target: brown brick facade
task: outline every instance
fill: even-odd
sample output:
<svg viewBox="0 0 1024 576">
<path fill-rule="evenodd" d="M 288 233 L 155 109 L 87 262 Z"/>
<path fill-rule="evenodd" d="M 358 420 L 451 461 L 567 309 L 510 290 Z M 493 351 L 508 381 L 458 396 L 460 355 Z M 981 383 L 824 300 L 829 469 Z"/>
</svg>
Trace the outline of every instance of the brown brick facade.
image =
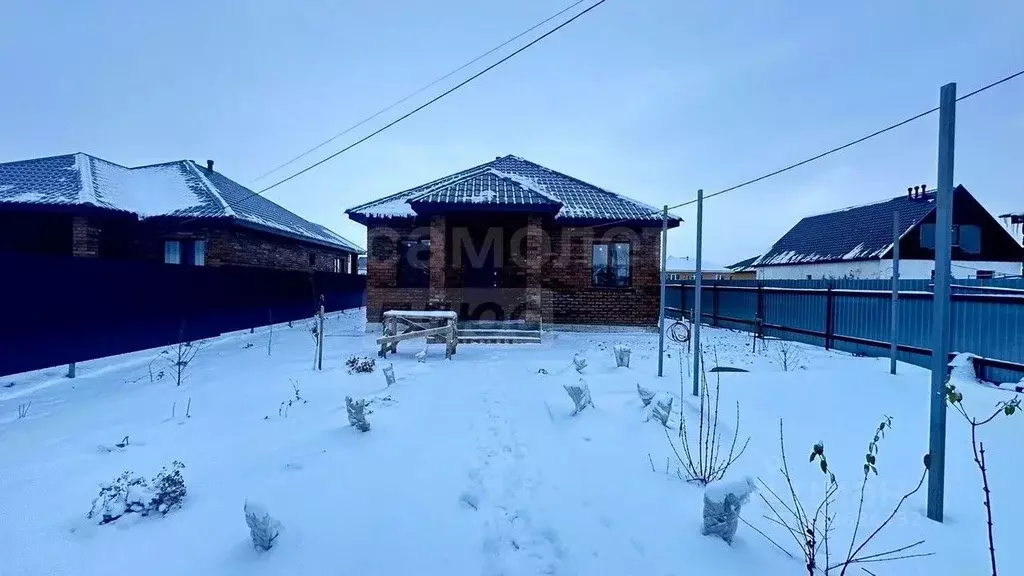
<svg viewBox="0 0 1024 576">
<path fill-rule="evenodd" d="M 505 216 L 477 215 L 471 219 L 436 216 L 402 224 L 372 222 L 368 225 L 367 292 L 367 321 L 379 322 L 385 309 L 422 309 L 441 307 L 458 310 L 463 317 L 467 312 L 488 307 L 502 309 L 505 315 L 548 323 L 635 326 L 652 326 L 657 324 L 660 293 L 660 229 L 656 227 L 603 229 L 562 227 L 554 224 L 550 218 L 537 215 L 514 219 Z M 465 287 L 462 281 L 467 275 L 462 257 L 456 254 L 463 239 L 452 242 L 462 224 L 474 221 L 478 231 L 480 221 L 494 223 L 490 231 L 498 230 L 507 251 L 499 274 L 501 289 Z M 594 287 L 592 277 L 592 254 L 594 241 L 624 241 L 630 243 L 631 286 L 621 288 Z M 412 288 L 398 286 L 398 258 L 396 243 L 401 240 L 419 240 L 430 238 L 430 282 L 428 287 Z M 487 244 L 479 230 L 474 240 Z"/>
<path fill-rule="evenodd" d="M 107 259 L 164 261 L 164 240 L 183 240 L 182 251 L 192 248 L 187 241 L 206 240 L 205 266 L 245 266 L 292 270 L 334 272 L 337 258 L 339 272 L 357 273 L 357 254 L 239 226 L 225 220 L 223 226 L 195 225 L 184 230 L 174 221 L 140 221 L 122 214 L 51 214 L 28 212 L 2 211 L 0 218 L 0 248 L 27 253 L 43 253 Z M 17 226 L 22 221 L 27 226 Z"/>
<path fill-rule="evenodd" d="M 100 256 L 100 243 L 101 225 L 93 219 L 85 216 L 73 216 L 71 220 L 72 232 L 72 255 L 78 257 L 91 257 L 95 258 Z"/>
</svg>

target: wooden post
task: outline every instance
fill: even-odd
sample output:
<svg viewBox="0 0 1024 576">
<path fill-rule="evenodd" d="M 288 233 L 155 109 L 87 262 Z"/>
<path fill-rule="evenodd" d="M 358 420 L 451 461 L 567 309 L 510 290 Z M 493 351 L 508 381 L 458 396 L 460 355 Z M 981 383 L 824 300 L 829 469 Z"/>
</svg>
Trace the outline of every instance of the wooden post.
<svg viewBox="0 0 1024 576">
<path fill-rule="evenodd" d="M 832 346 L 833 332 L 833 288 L 830 282 L 827 288 L 826 293 L 826 304 L 825 327 L 825 349 L 830 350 Z"/>
<path fill-rule="evenodd" d="M 318 342 L 317 369 L 322 370 L 324 339 L 324 315 L 325 311 L 324 306 L 324 298 L 321 294 L 320 300 L 320 304 L 318 312 Z"/>
<path fill-rule="evenodd" d="M 72 362 L 68 364 L 68 368 L 66 376 L 68 378 L 72 378 L 72 379 L 76 377 L 76 362 Z"/>
</svg>

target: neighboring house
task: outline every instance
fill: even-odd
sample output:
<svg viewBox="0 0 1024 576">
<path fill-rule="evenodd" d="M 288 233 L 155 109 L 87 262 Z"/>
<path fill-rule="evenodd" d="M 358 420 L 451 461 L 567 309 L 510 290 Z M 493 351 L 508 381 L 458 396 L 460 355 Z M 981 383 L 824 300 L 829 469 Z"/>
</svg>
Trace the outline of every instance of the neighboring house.
<svg viewBox="0 0 1024 576">
<path fill-rule="evenodd" d="M 754 262 L 760 257 L 758 256 L 745 259 L 728 266 L 726 267 L 732 271 L 732 279 L 739 280 L 750 280 L 756 278 L 756 270 L 753 266 Z"/>
<path fill-rule="evenodd" d="M 1017 234 L 1022 235 L 1020 240 L 1023 245 L 1024 243 L 1024 212 L 1018 213 L 1010 213 L 1001 215 L 1000 217 L 1011 234 Z M 1024 260 L 1022 260 L 1021 275 L 1024 276 Z"/>
<path fill-rule="evenodd" d="M 0 164 L 0 251 L 114 259 L 161 261 L 170 264 L 205 266 L 249 266 L 293 270 L 353 273 L 357 255 L 363 253 L 360 247 L 320 225 L 309 222 L 215 171 L 211 160 L 203 167 L 188 159 L 130 169 L 83 153 L 79 153 Z"/>
<path fill-rule="evenodd" d="M 666 277 L 668 281 L 677 281 L 694 280 L 695 274 L 696 260 L 688 256 L 684 257 L 673 257 L 669 256 L 666 260 Z M 726 267 L 719 264 L 702 259 L 701 266 L 701 276 L 702 280 L 725 280 L 732 279 L 732 271 Z"/>
<path fill-rule="evenodd" d="M 893 213 L 899 213 L 900 278 L 927 279 L 933 277 L 936 210 L 934 191 L 926 191 L 921 187 L 908 190 L 906 195 L 875 203 L 847 208 L 804 218 L 799 222 L 754 263 L 758 279 L 810 279 L 833 278 L 883 279 L 892 277 L 893 239 Z M 952 275 L 956 278 L 989 278 L 1020 274 L 1022 247 L 961 184 L 953 191 Z"/>
<path fill-rule="evenodd" d="M 512 155 L 506 156 L 396 194 L 346 210 L 350 218 L 368 227 L 368 258 L 367 321 L 379 322 L 383 310 L 438 308 L 456 310 L 462 319 L 521 319 L 569 325 L 609 325 L 652 326 L 657 324 L 660 286 L 660 210 Z M 677 227 L 680 220 L 672 215 L 668 226 Z"/>
</svg>

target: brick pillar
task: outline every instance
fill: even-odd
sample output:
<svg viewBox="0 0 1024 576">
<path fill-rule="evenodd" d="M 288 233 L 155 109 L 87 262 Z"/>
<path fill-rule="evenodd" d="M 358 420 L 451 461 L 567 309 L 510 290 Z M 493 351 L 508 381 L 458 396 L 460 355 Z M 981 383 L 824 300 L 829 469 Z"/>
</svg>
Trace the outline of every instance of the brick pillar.
<svg viewBox="0 0 1024 576">
<path fill-rule="evenodd" d="M 89 257 L 94 258 L 99 257 L 99 243 L 100 227 L 91 222 L 87 217 L 81 216 L 74 216 L 72 219 L 72 255 L 78 257 Z"/>
<path fill-rule="evenodd" d="M 445 270 L 447 258 L 446 231 L 446 218 L 442 216 L 432 216 L 430 226 L 429 287 L 429 303 L 434 304 L 442 304 L 446 302 L 446 295 Z"/>
<path fill-rule="evenodd" d="M 524 301 L 528 306 L 524 314 L 524 320 L 531 321 L 540 321 L 542 314 L 542 267 L 544 258 L 543 249 L 543 232 L 540 215 L 528 215 L 526 238 L 526 289 Z"/>
</svg>

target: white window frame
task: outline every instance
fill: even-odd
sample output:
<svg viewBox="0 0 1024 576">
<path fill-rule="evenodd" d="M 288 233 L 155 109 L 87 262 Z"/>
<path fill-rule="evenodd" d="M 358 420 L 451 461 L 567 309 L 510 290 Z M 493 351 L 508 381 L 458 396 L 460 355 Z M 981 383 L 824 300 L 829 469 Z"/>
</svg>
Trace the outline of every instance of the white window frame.
<svg viewBox="0 0 1024 576">
<path fill-rule="evenodd" d="M 165 240 L 164 245 L 164 263 L 169 264 L 174 264 L 181 265 L 181 242 L 178 240 Z"/>
<path fill-rule="evenodd" d="M 334 259 L 334 263 L 333 268 L 334 273 L 340 273 L 341 269 L 341 262 L 340 258 L 335 257 Z"/>
</svg>

